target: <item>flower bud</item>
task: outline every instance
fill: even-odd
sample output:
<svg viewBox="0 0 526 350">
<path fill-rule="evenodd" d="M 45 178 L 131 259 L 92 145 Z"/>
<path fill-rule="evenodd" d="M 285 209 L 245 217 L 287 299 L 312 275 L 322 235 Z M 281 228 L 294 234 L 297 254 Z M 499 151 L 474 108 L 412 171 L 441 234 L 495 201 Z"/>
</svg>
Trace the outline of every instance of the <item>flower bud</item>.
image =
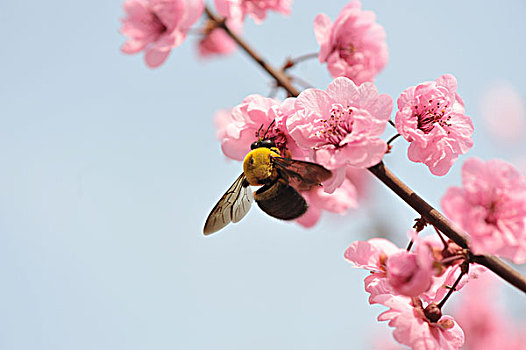
<svg viewBox="0 0 526 350">
<path fill-rule="evenodd" d="M 436 323 L 442 316 L 441 310 L 440 309 L 436 303 L 430 303 L 424 310 L 424 314 L 429 321 L 433 323 Z"/>
</svg>

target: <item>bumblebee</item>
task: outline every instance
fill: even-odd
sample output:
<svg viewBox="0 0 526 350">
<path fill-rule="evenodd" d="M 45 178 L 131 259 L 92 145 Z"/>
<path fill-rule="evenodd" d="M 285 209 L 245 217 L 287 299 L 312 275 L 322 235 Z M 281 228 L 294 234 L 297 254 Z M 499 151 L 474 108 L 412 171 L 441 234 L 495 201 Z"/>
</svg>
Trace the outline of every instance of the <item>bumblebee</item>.
<svg viewBox="0 0 526 350">
<path fill-rule="evenodd" d="M 328 180 L 332 175 L 331 171 L 318 164 L 310 162 L 281 157 L 281 153 L 272 140 L 261 138 L 251 145 L 251 150 L 243 160 L 243 172 L 221 198 L 212 210 L 205 223 L 203 234 L 208 235 L 218 231 L 231 222 L 238 222 L 247 214 L 254 199 L 263 211 L 273 217 L 283 220 L 293 220 L 303 215 L 308 207 L 307 203 L 298 191 L 306 191 L 318 186 L 324 181 Z M 261 186 L 257 191 L 252 192 L 249 186 Z"/>
</svg>

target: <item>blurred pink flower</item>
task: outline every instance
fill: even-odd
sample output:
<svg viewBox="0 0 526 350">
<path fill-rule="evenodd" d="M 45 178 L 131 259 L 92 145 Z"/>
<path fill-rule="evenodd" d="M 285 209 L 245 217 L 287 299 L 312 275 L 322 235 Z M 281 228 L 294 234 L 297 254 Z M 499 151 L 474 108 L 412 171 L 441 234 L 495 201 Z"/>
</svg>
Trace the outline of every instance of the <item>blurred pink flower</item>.
<svg viewBox="0 0 526 350">
<path fill-rule="evenodd" d="M 230 54 L 236 50 L 237 46 L 236 42 L 230 37 L 224 29 L 216 26 L 213 22 L 209 21 L 204 31 L 204 34 L 201 38 L 198 44 L 198 52 L 201 57 L 206 58 Z M 236 22 L 228 21 L 227 26 L 228 24 L 229 29 L 238 34 L 243 30 L 240 22 Z"/>
<path fill-rule="evenodd" d="M 419 299 L 402 296 L 393 296 L 382 301 L 382 304 L 390 308 L 378 316 L 378 321 L 389 321 L 389 326 L 395 328 L 393 331 L 393 336 L 399 343 L 410 346 L 413 350 L 451 350 L 458 349 L 464 344 L 464 334 L 462 330 L 452 317 L 446 315 L 442 316 L 435 322 L 430 321 L 425 315 L 423 306 Z"/>
<path fill-rule="evenodd" d="M 243 22 L 247 15 L 251 17 L 259 25 L 266 17 L 266 11 L 271 10 L 287 15 L 289 15 L 291 11 L 292 0 L 215 0 L 215 5 L 217 10 L 220 15 L 228 19 L 238 22 Z"/>
<path fill-rule="evenodd" d="M 227 131 L 229 127 L 230 123 L 232 123 L 232 109 L 222 109 L 217 111 L 216 111 L 213 118 L 216 129 L 216 133 L 215 134 L 217 139 L 221 140 L 228 135 Z"/>
<path fill-rule="evenodd" d="M 526 127 L 526 103 L 523 96 L 522 97 L 510 82 L 499 82 L 492 85 L 492 87 L 486 91 L 480 104 L 482 118 L 490 134 L 500 141 L 519 141 L 524 138 Z"/>
<path fill-rule="evenodd" d="M 305 227 L 312 227 L 318 222 L 321 216 L 322 210 L 340 214 L 344 214 L 349 209 L 358 207 L 356 190 L 354 186 L 349 180 L 345 180 L 341 187 L 337 188 L 332 194 L 325 193 L 322 187 L 317 188 L 307 191 L 301 193 L 306 200 L 309 206 L 306 213 L 295 221 Z"/>
<path fill-rule="evenodd" d="M 446 73 L 433 82 L 427 82 L 408 88 L 402 93 L 397 102 L 398 110 L 395 119 L 397 130 L 405 139 L 411 143 L 408 149 L 408 156 L 411 161 L 425 163 L 433 174 L 441 176 L 447 173 L 460 154 L 466 153 L 473 145 L 472 135 L 474 130 L 471 118 L 465 114 L 464 104 L 457 92 L 457 82 L 454 76 Z"/>
<path fill-rule="evenodd" d="M 319 59 L 320 63 L 327 62 L 327 68 L 333 77 L 345 76 L 351 79 L 358 85 L 368 81 L 372 82 L 377 74 L 384 68 L 388 60 L 388 51 L 386 41 L 386 35 L 383 27 L 375 22 L 375 14 L 371 11 L 362 11 L 360 1 L 353 0 L 342 9 L 334 24 L 328 16 L 322 13 L 317 15 L 314 22 L 314 30 L 317 42 L 320 46 Z"/>
<path fill-rule="evenodd" d="M 357 194 L 357 198 L 360 203 L 366 201 L 369 197 L 370 188 L 370 183 L 372 178 L 370 173 L 366 169 L 362 169 L 351 167 L 346 167 L 346 178 L 351 181 L 356 189 Z"/>
<path fill-rule="evenodd" d="M 145 61 L 148 66 L 152 68 L 160 66 L 167 58 L 172 48 L 179 46 L 184 40 L 190 27 L 198 20 L 202 13 L 204 8 L 204 2 L 201 0 L 128 0 L 123 3 L 123 8 L 126 13 L 127 17 L 122 20 L 121 33 L 128 38 L 121 49 L 123 53 L 132 54 L 145 50 Z"/>
<path fill-rule="evenodd" d="M 463 349 L 468 350 L 491 350 L 496 349 L 517 350 L 526 349 L 526 325 L 524 322 L 520 323 L 511 319 L 504 311 L 499 302 L 502 298 L 499 287 L 501 285 L 494 274 L 486 274 L 478 279 L 472 281 L 464 290 L 458 303 L 456 308 L 455 317 L 465 332 L 466 342 Z"/>
<path fill-rule="evenodd" d="M 380 162 L 387 148 L 386 142 L 379 138 L 384 130 L 392 108 L 392 99 L 386 94 L 379 95 L 374 84 L 366 83 L 358 87 L 348 78 L 340 77 L 331 82 L 325 91 L 317 89 L 308 89 L 303 91 L 295 101 L 295 111 L 287 118 L 286 125 L 290 135 L 300 147 L 310 151 L 312 160 L 336 172 L 332 184 L 325 190 L 332 191 L 342 183 L 345 177 L 345 166 L 351 166 L 361 168 L 369 167 Z"/>
<path fill-rule="evenodd" d="M 501 160 L 492 160 L 485 162 L 477 158 L 469 158 L 464 164 L 462 169 L 463 187 L 452 187 L 448 189 L 441 202 L 445 214 L 469 234 L 471 247 L 474 253 L 478 254 L 485 253 L 495 254 L 509 259 L 518 264 L 526 262 L 526 179 L 512 165 Z"/>
</svg>

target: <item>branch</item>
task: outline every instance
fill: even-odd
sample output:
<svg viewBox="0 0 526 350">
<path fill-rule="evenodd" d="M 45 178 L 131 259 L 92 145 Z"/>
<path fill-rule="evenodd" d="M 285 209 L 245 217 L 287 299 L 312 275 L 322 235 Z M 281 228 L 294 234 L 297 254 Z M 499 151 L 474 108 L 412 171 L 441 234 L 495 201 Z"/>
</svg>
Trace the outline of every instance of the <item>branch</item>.
<svg viewBox="0 0 526 350">
<path fill-rule="evenodd" d="M 386 168 L 382 161 L 380 163 L 367 169 L 395 193 L 404 201 L 422 216 L 427 222 L 435 227 L 461 247 L 469 249 L 469 242 L 466 235 L 456 227 L 437 210 L 419 196 Z M 290 80 L 283 71 L 277 70 L 269 64 L 252 48 L 242 39 L 228 28 L 223 20 L 212 13 L 209 8 L 205 7 L 205 11 L 208 17 L 215 22 L 219 27 L 223 28 L 232 39 L 253 59 L 271 76 L 275 79 L 277 84 L 285 89 L 290 96 L 297 97 L 300 92 L 292 85 Z M 471 255 L 471 261 L 477 263 L 486 267 L 505 280 L 522 291 L 526 293 L 526 277 L 515 270 L 493 255 Z"/>
<path fill-rule="evenodd" d="M 438 211 L 430 205 L 406 185 L 380 162 L 380 163 L 368 169 L 374 175 L 401 198 L 405 202 L 421 215 L 428 223 L 432 225 L 463 248 L 469 248 L 469 242 L 466 235 L 456 227 Z M 493 255 L 472 255 L 471 261 L 483 265 L 514 286 L 526 293 L 526 278 L 518 272 Z"/>
<path fill-rule="evenodd" d="M 269 64 L 252 48 L 243 40 L 236 34 L 229 29 L 226 25 L 224 20 L 212 13 L 208 7 L 205 7 L 205 12 L 208 17 L 213 21 L 217 23 L 218 27 L 223 28 L 232 39 L 253 59 L 269 74 L 275 79 L 278 85 L 282 87 L 287 91 L 290 96 L 296 97 L 299 95 L 299 91 L 292 85 L 291 81 L 284 72 L 276 69 Z"/>
</svg>

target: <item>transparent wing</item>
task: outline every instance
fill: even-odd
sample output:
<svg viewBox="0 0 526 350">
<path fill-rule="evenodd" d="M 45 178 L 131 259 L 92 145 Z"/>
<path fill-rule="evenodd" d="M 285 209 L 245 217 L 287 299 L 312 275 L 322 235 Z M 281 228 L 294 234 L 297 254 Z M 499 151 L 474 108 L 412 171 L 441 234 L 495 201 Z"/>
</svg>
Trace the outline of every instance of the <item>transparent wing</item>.
<svg viewBox="0 0 526 350">
<path fill-rule="evenodd" d="M 235 181 L 232 185 L 221 198 L 212 210 L 207 219 L 203 231 L 204 235 L 208 235 L 218 231 L 227 225 L 231 222 L 238 222 L 246 215 L 250 208 L 253 200 L 253 194 L 247 181 L 243 173 L 235 180 Z"/>
<path fill-rule="evenodd" d="M 277 168 L 280 175 L 288 181 L 291 186 L 300 191 L 307 190 L 319 185 L 324 181 L 328 180 L 332 175 L 331 171 L 318 164 L 310 162 L 290 159 L 289 158 L 273 157 L 272 159 Z"/>
</svg>

